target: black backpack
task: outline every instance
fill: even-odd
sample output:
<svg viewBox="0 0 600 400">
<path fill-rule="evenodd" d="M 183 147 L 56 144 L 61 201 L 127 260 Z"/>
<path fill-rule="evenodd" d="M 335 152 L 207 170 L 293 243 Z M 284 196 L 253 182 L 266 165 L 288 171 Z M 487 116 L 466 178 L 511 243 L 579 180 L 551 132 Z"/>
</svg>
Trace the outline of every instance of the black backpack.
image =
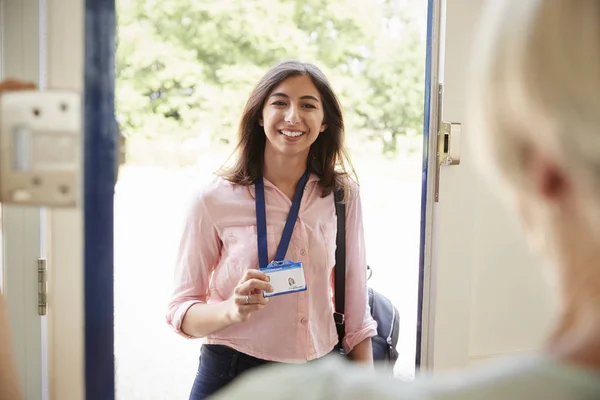
<svg viewBox="0 0 600 400">
<path fill-rule="evenodd" d="M 391 374 L 398 356 L 396 348 L 399 335 L 399 314 L 397 309 L 388 298 L 369 287 L 368 292 L 370 311 L 372 316 L 377 323 L 377 335 L 372 338 L 373 356 L 376 368 L 382 369 Z M 345 236 L 345 205 L 342 201 L 344 193 L 338 189 L 335 193 L 335 206 L 337 218 L 336 258 L 334 286 L 335 304 L 334 320 L 336 324 L 339 339 L 338 346 L 339 351 L 343 354 L 342 342 L 345 335 L 345 320 L 344 316 L 345 302 L 346 249 Z M 370 275 L 372 270 L 367 266 Z"/>
</svg>

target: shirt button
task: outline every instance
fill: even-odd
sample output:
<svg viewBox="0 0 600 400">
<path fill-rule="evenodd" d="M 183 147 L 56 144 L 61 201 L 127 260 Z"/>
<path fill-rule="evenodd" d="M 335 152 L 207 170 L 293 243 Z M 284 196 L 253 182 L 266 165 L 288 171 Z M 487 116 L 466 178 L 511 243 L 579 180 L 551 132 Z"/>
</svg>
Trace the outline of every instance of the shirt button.
<svg viewBox="0 0 600 400">
<path fill-rule="evenodd" d="M 306 255 L 306 251 L 305 249 L 301 249 L 300 252 L 301 255 L 304 256 Z"/>
<path fill-rule="evenodd" d="M 306 318 L 302 318 L 300 322 L 304 325 L 308 324 L 307 323 L 307 319 Z"/>
</svg>

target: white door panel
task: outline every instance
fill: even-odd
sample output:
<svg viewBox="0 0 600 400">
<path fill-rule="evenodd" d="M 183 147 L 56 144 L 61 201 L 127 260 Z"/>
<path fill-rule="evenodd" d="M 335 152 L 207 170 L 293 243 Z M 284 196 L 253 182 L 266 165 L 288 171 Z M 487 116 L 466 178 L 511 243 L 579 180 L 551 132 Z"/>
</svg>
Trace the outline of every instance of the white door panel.
<svg viewBox="0 0 600 400">
<path fill-rule="evenodd" d="M 5 206 L 2 211 L 3 223 L 3 254 L 4 276 L 2 288 L 9 309 L 12 345 L 19 378 L 20 378 L 22 391 L 27 399 L 42 399 L 42 332 L 41 323 L 42 317 L 38 315 L 37 280 L 37 260 L 40 251 L 39 240 L 40 235 L 39 210 Z"/>
<path fill-rule="evenodd" d="M 537 261 L 528 252 L 518 223 L 511 213 L 507 213 L 506 206 L 483 186 L 474 211 L 475 217 L 473 237 L 475 238 L 472 250 L 471 322 L 469 352 L 470 357 L 486 357 L 490 355 L 527 351 L 535 348 L 546 329 L 551 311 L 549 293 Z M 479 185 L 486 186 L 485 182 L 478 180 Z"/>
<path fill-rule="evenodd" d="M 75 209 L 49 209 L 48 258 L 49 306 L 48 310 L 49 382 L 50 400 L 79 400 L 85 398 L 84 339 L 84 269 L 83 242 L 84 238 L 83 217 L 83 208 L 80 203 Z M 59 88 L 84 92 L 84 12 L 85 2 L 81 0 L 53 0 L 47 2 L 46 40 L 47 56 L 47 83 L 49 89 Z M 83 178 L 78 198 L 83 198 Z"/>
<path fill-rule="evenodd" d="M 45 322 L 38 312 L 38 270 L 37 261 L 41 254 L 40 208 L 2 205 L 2 289 L 5 296 L 10 316 L 11 334 L 16 363 L 22 389 L 26 399 L 39 400 L 45 398 L 45 372 L 42 329 Z M 6 0 L 1 2 L 2 66 L 2 78 L 17 78 L 37 82 L 39 75 L 39 28 L 38 24 L 39 8 L 39 0 L 28 0 L 14 1 Z"/>
<path fill-rule="evenodd" d="M 543 278 L 536 261 L 529 255 L 524 238 L 515 219 L 502 201 L 496 198 L 488 184 L 479 175 L 470 149 L 463 140 L 460 165 L 442 167 L 440 174 L 439 201 L 434 207 L 434 236 L 432 243 L 434 256 L 431 263 L 431 296 L 429 300 L 430 325 L 425 359 L 429 367 L 438 370 L 458 368 L 501 355 L 530 351 L 536 348 L 548 325 L 551 306 Z M 440 53 L 439 80 L 444 85 L 442 120 L 449 122 L 463 123 L 463 135 L 473 134 L 464 123 L 468 111 L 465 106 L 467 71 L 466 66 L 476 25 L 484 0 L 448 0 L 440 9 L 444 11 L 440 45 L 445 46 Z"/>
<path fill-rule="evenodd" d="M 84 366 L 83 225 L 82 208 L 49 210 L 41 213 L 37 207 L 2 206 L 3 263 L 1 283 L 9 308 L 16 361 L 26 400 L 54 399 L 79 400 L 84 398 Z M 84 33 L 84 2 L 80 0 L 0 0 L 2 45 L 2 78 L 17 78 L 37 82 L 42 90 L 47 87 L 83 91 Z M 48 260 L 48 316 L 41 318 L 37 312 L 37 258 L 45 255 Z"/>
</svg>

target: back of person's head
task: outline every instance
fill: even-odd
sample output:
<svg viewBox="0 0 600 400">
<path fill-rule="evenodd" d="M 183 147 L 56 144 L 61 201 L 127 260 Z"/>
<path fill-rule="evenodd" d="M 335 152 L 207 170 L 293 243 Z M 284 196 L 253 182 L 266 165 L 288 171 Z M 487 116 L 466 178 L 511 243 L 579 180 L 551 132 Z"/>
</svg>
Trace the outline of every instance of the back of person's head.
<svg viewBox="0 0 600 400">
<path fill-rule="evenodd" d="M 581 194 L 581 202 L 596 222 L 600 208 L 600 0 L 493 0 L 481 22 L 481 34 L 476 42 L 473 68 L 469 77 L 472 82 L 467 114 L 470 118 L 468 130 L 478 146 L 476 151 L 483 156 L 481 166 L 490 165 L 511 189 L 511 193 L 525 194 L 536 186 L 526 171 L 537 155 L 541 155 L 552 163 Z"/>
</svg>

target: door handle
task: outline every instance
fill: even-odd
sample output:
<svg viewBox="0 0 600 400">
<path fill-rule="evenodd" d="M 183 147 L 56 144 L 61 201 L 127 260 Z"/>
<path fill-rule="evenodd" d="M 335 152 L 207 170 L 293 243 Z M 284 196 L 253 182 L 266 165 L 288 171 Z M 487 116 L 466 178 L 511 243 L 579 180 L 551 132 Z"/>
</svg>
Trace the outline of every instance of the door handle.
<svg viewBox="0 0 600 400">
<path fill-rule="evenodd" d="M 437 154 L 439 166 L 457 165 L 460 164 L 461 156 L 460 150 L 462 125 L 458 123 L 441 122 L 440 129 L 438 133 L 438 150 Z"/>
</svg>

